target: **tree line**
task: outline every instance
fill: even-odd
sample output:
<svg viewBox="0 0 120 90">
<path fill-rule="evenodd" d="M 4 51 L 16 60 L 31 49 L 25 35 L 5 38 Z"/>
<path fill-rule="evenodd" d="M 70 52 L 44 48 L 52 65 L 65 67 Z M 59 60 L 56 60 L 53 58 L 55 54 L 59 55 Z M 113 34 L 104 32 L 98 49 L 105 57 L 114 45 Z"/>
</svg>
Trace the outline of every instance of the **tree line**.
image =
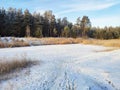
<svg viewBox="0 0 120 90">
<path fill-rule="evenodd" d="M 0 36 L 8 36 L 23 37 L 27 37 L 31 36 L 32 37 L 76 37 L 89 37 L 93 38 L 104 39 L 119 38 L 120 36 L 120 27 L 114 27 L 116 28 L 110 27 L 102 28 L 92 28 L 90 18 L 89 20 L 88 16 L 83 16 L 82 18 L 78 17 L 76 20 L 76 23 L 74 24 L 67 20 L 67 17 L 60 18 L 56 18 L 54 14 L 53 14 L 51 10 L 45 11 L 45 12 L 42 16 L 41 14 L 36 12 L 32 13 L 27 9 L 23 11 L 22 9 L 18 9 L 10 7 L 6 11 L 4 8 L 0 8 Z"/>
<path fill-rule="evenodd" d="M 91 28 L 91 29 L 88 34 L 89 37 L 99 39 L 116 39 L 120 38 L 120 27 L 114 27 L 110 26 L 110 27 L 99 28 L 98 26 L 97 28 L 95 27 Z"/>
</svg>

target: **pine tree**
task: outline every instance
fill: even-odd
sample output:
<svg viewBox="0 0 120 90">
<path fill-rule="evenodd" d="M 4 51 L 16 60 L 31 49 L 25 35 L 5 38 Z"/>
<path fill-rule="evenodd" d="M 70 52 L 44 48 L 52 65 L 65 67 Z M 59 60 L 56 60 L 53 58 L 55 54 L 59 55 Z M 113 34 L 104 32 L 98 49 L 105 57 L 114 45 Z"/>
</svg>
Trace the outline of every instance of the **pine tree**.
<svg viewBox="0 0 120 90">
<path fill-rule="evenodd" d="M 62 34 L 63 37 L 69 37 L 70 35 L 70 28 L 67 26 L 65 26 L 63 31 Z"/>
<path fill-rule="evenodd" d="M 28 24 L 26 27 L 26 37 L 30 37 L 30 26 Z"/>
<path fill-rule="evenodd" d="M 87 16 L 83 16 L 82 20 L 81 21 L 81 25 L 80 26 L 82 30 L 82 37 L 87 37 L 87 34 L 91 27 L 91 23 L 89 18 Z"/>
<path fill-rule="evenodd" d="M 42 37 L 43 37 L 42 31 L 40 27 L 37 27 L 37 30 L 35 32 L 35 36 L 39 38 Z"/>
</svg>

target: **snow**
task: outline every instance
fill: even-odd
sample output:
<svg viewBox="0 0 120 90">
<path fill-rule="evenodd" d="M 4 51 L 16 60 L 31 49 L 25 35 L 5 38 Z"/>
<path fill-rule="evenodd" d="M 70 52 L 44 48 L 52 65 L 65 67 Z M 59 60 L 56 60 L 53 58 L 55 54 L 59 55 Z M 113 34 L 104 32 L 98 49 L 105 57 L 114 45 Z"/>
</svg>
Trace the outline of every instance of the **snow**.
<svg viewBox="0 0 120 90">
<path fill-rule="evenodd" d="M 116 50 L 108 52 L 94 52 L 105 49 L 105 47 L 99 46 L 88 45 L 76 44 L 71 44 L 67 45 L 57 45 L 37 46 L 28 47 L 12 48 L 8 48 L 0 49 L 0 58 L 10 58 L 14 57 L 21 58 L 19 57 L 25 54 L 27 58 L 31 58 L 33 60 L 40 60 L 40 65 L 33 66 L 22 71 L 18 73 L 18 76 L 4 81 L 0 82 L 0 90 L 51 90 L 120 90 L 120 50 Z"/>
<path fill-rule="evenodd" d="M 4 43 L 8 43 L 18 41 L 23 41 L 21 40 L 25 41 L 25 38 L 21 38 L 11 37 L 0 37 L 0 41 Z"/>
<path fill-rule="evenodd" d="M 5 43 L 9 43 L 7 44 L 12 43 L 13 43 L 17 41 L 23 41 L 27 43 L 31 46 L 35 46 L 44 45 L 46 43 L 44 41 L 36 40 L 30 40 L 26 38 L 14 37 L 0 37 L 0 42 Z"/>
</svg>

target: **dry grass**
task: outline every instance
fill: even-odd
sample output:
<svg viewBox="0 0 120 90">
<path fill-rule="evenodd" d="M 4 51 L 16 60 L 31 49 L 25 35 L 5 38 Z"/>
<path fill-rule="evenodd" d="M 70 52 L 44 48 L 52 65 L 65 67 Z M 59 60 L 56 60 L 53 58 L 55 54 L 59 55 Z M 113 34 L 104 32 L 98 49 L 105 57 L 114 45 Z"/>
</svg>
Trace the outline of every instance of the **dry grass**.
<svg viewBox="0 0 120 90">
<path fill-rule="evenodd" d="M 29 44 L 27 42 L 21 41 L 8 42 L 4 42 L 0 41 L 0 48 L 13 47 L 18 47 L 29 46 Z"/>
<path fill-rule="evenodd" d="M 88 44 L 99 45 L 111 47 L 116 47 L 120 48 L 120 39 L 116 39 L 106 40 L 92 39 L 77 38 L 27 38 L 27 40 L 34 41 L 38 41 L 42 43 L 40 44 L 47 45 L 62 44 L 78 44 L 79 43 L 84 44 Z"/>
<path fill-rule="evenodd" d="M 108 52 L 113 51 L 119 49 L 117 48 L 108 48 L 110 49 L 98 50 L 93 51 L 95 52 Z"/>
<path fill-rule="evenodd" d="M 24 58 L 25 59 L 20 60 L 16 59 L 12 60 L 8 61 L 10 60 L 0 60 L 0 75 L 9 74 L 11 72 L 25 68 L 38 63 L 39 62 L 35 61 L 28 60 Z"/>
<path fill-rule="evenodd" d="M 74 38 L 51 38 L 53 37 L 45 38 L 34 38 L 30 37 L 32 38 L 27 38 L 28 41 L 37 41 L 41 42 L 41 44 L 45 45 L 49 45 L 62 44 L 76 44 L 80 42 L 76 39 Z M 81 40 L 80 37 L 79 40 Z"/>
<path fill-rule="evenodd" d="M 30 40 L 32 46 L 33 44 L 33 46 L 40 45 L 49 45 L 64 44 L 78 44 L 79 43 L 84 44 L 88 44 L 99 45 L 111 47 L 116 47 L 120 48 L 120 39 L 116 39 L 106 40 L 92 39 L 91 39 L 87 38 L 89 39 L 85 38 L 87 39 L 81 38 L 61 38 L 63 37 L 57 38 L 50 37 L 46 38 L 38 38 L 28 37 L 30 38 L 26 38 L 29 43 Z M 2 42 L 0 39 L 0 48 L 9 47 L 17 47 L 30 46 L 30 44 L 22 40 L 17 40 L 14 38 L 12 38 L 12 40 L 13 42 Z M 7 41 L 7 39 L 5 40 Z"/>
<path fill-rule="evenodd" d="M 107 40 L 103 40 L 94 39 L 90 40 L 83 40 L 82 44 L 83 43 L 84 44 L 89 44 L 100 45 L 110 47 L 116 47 L 120 48 L 120 39 L 115 39 Z"/>
</svg>

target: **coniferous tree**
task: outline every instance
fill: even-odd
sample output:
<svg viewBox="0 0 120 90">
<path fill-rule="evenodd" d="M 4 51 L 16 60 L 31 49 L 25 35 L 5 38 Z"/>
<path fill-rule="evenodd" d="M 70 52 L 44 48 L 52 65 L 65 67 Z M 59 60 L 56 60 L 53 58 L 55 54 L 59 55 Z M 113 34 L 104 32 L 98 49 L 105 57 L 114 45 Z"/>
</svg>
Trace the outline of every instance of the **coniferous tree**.
<svg viewBox="0 0 120 90">
<path fill-rule="evenodd" d="M 113 39 L 120 38 L 120 27 L 107 27 L 101 28 L 97 27 L 91 28 L 91 23 L 89 18 L 87 17 L 89 16 L 83 16 L 83 18 L 81 19 L 78 17 L 75 24 L 74 25 L 67 20 L 67 17 L 57 19 L 54 14 L 50 10 L 45 12 L 43 16 L 36 12 L 32 14 L 26 9 L 23 14 L 23 12 L 22 9 L 18 9 L 10 7 L 6 11 L 4 8 L 0 8 L 0 36 L 13 36 L 22 37 L 26 36 L 43 37 L 62 37 L 60 36 L 69 37 L 87 37 L 101 39 Z M 26 34 L 26 30 L 28 30 L 29 32 L 29 34 Z M 29 26 L 29 30 L 28 29 Z"/>
<path fill-rule="evenodd" d="M 87 16 L 83 16 L 82 20 L 81 21 L 81 26 L 80 24 L 82 31 L 82 36 L 85 37 L 87 36 L 87 34 L 91 27 L 91 23 L 89 18 Z"/>
</svg>

